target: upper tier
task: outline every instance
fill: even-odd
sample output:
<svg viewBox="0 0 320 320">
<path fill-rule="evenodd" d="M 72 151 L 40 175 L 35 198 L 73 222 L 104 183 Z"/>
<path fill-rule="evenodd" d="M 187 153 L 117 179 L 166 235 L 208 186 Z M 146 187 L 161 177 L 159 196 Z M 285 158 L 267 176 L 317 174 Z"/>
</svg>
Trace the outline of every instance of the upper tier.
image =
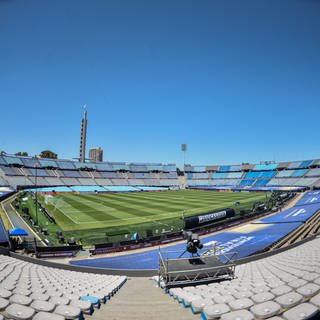
<svg viewBox="0 0 320 320">
<path fill-rule="evenodd" d="M 75 161 L 69 160 L 48 159 L 40 158 L 29 157 L 25 157 L 10 155 L 0 155 L 0 165 L 9 165 L 20 166 L 30 168 L 54 168 L 71 170 L 80 169 L 90 169 L 100 171 L 119 171 L 121 170 L 135 172 L 146 172 L 150 171 L 171 172 L 176 172 L 176 164 L 146 163 L 137 163 L 115 162 L 87 162 L 83 163 Z"/>
<path fill-rule="evenodd" d="M 217 165 L 197 166 L 185 165 L 186 179 L 186 186 L 195 187 L 226 188 L 233 189 L 255 189 L 279 187 L 320 187 L 320 159 L 308 160 L 288 162 L 282 162 L 278 163 L 268 162 L 257 164 L 225 165 Z"/>
<path fill-rule="evenodd" d="M 147 163 L 106 162 L 87 162 L 83 163 L 70 160 L 47 159 L 39 158 L 25 157 L 10 155 L 2 155 L 0 158 L 0 186 L 4 186 L 9 185 L 14 187 L 47 186 L 75 186 L 79 185 L 126 186 L 178 186 L 178 181 L 175 164 Z"/>
<path fill-rule="evenodd" d="M 228 172 L 251 171 L 267 171 L 271 170 L 292 169 L 302 169 L 307 168 L 316 167 L 320 166 L 320 159 L 316 159 L 314 160 L 307 160 L 288 162 L 281 162 L 277 163 L 273 162 L 267 162 L 258 164 L 254 164 L 244 163 L 240 165 L 198 165 L 194 166 L 188 165 L 190 164 L 185 165 L 185 172 Z"/>
</svg>

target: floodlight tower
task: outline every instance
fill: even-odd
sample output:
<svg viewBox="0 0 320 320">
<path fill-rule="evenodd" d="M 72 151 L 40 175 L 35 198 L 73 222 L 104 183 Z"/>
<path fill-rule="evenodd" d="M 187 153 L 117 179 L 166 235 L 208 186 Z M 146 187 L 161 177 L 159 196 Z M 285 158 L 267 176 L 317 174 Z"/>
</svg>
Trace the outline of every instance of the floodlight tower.
<svg viewBox="0 0 320 320">
<path fill-rule="evenodd" d="M 80 162 L 84 163 L 85 161 L 86 141 L 87 125 L 87 115 L 86 104 L 84 107 L 84 116 L 81 121 L 80 138 L 80 145 L 79 162 Z"/>
</svg>

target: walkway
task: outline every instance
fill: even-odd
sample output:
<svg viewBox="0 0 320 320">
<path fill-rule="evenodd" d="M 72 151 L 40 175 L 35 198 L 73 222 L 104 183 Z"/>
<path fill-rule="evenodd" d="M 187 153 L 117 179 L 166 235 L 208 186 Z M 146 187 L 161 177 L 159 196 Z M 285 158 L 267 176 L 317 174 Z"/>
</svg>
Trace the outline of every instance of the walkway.
<svg viewBox="0 0 320 320">
<path fill-rule="evenodd" d="M 192 320 L 199 319 L 199 315 L 193 315 L 189 309 L 184 309 L 177 301 L 165 294 L 163 290 L 157 287 L 156 283 L 149 278 L 130 278 L 114 297 L 107 301 L 106 305 L 103 305 L 100 310 L 95 310 L 94 314 L 86 319 L 103 320 L 107 319 L 110 320 L 140 320 L 144 319 L 153 320 L 166 320 L 170 319 L 181 320 Z"/>
<path fill-rule="evenodd" d="M 24 238 L 28 241 L 33 241 L 35 236 L 38 240 L 40 240 L 37 244 L 41 246 L 42 242 L 40 242 L 41 240 L 28 225 L 17 213 L 12 207 L 11 204 L 12 199 L 11 197 L 2 202 L 3 208 L 5 212 L 6 212 L 11 223 L 14 227 L 17 227 L 25 230 L 28 234 L 29 235 Z"/>
</svg>

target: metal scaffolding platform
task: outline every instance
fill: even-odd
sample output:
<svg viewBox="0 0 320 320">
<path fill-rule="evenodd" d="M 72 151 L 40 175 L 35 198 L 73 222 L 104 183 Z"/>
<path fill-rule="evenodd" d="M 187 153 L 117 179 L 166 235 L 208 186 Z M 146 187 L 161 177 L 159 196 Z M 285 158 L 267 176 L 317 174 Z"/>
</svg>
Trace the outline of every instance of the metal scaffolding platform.
<svg viewBox="0 0 320 320">
<path fill-rule="evenodd" d="M 198 256 L 192 256 L 185 258 L 175 258 L 181 256 L 178 251 L 169 251 L 159 250 L 158 254 L 159 260 L 159 267 L 158 271 L 159 275 L 159 280 L 164 282 L 166 288 L 178 286 L 195 285 L 201 283 L 230 279 L 234 278 L 235 265 L 234 260 L 237 256 L 236 252 L 225 254 L 211 253 L 216 251 L 215 250 L 207 250 Z"/>
</svg>

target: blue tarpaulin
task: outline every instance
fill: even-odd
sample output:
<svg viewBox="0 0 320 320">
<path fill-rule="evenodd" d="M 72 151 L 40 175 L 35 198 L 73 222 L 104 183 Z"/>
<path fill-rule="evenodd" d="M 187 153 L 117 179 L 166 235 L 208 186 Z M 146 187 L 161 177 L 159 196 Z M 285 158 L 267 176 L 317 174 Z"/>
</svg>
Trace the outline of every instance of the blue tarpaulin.
<svg viewBox="0 0 320 320">
<path fill-rule="evenodd" d="M 313 204 L 302 206 L 295 206 L 289 209 L 283 211 L 274 215 L 264 218 L 254 223 L 258 224 L 261 223 L 277 223 L 300 222 L 304 222 L 314 215 L 319 209 L 320 211 L 320 203 L 316 203 L 318 204 Z"/>
<path fill-rule="evenodd" d="M 0 243 L 3 244 L 8 243 L 9 240 L 7 231 L 4 226 L 2 219 L 0 217 Z"/>
<path fill-rule="evenodd" d="M 9 235 L 12 236 L 27 236 L 28 234 L 25 230 L 18 228 L 13 228 L 15 229 L 10 229 L 9 231 Z"/>
<path fill-rule="evenodd" d="M 209 247 L 213 245 L 214 243 L 224 248 L 222 252 L 226 253 L 235 251 L 238 252 L 238 258 L 245 257 L 263 249 L 274 243 L 299 226 L 302 223 L 298 222 L 297 223 L 275 224 L 247 224 L 234 229 L 232 232 L 223 232 L 202 238 L 201 241 L 204 245 Z M 158 249 L 153 249 L 153 250 L 118 256 L 107 258 L 101 258 L 72 261 L 71 264 L 76 265 L 104 268 L 127 269 L 158 269 Z M 182 251 L 186 249 L 186 243 L 184 243 L 166 247 L 164 250 L 177 251 L 176 253 L 171 255 L 171 258 L 179 256 Z"/>
<path fill-rule="evenodd" d="M 320 203 L 320 190 L 316 191 L 310 191 L 305 194 L 296 204 L 296 206 L 306 205 Z"/>
</svg>

